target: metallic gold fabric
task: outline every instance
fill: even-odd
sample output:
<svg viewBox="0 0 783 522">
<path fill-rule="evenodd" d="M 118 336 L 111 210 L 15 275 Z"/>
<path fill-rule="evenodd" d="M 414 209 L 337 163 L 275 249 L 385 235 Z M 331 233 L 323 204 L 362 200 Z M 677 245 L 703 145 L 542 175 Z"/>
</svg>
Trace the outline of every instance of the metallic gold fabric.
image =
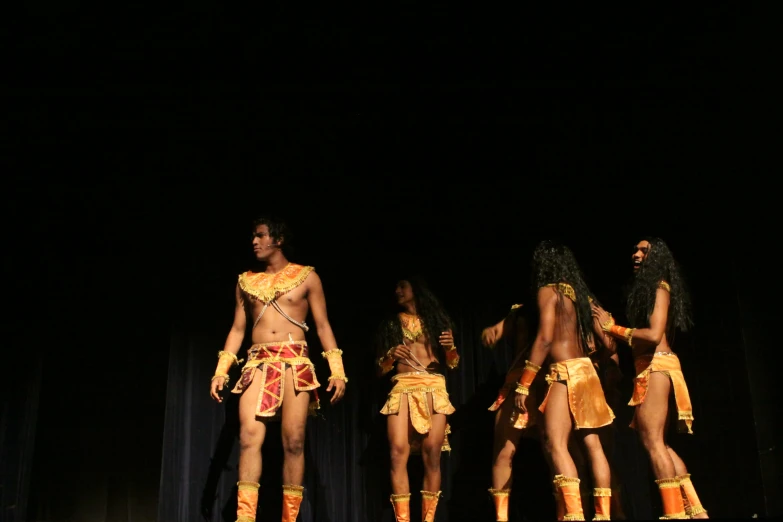
<svg viewBox="0 0 783 522">
<path fill-rule="evenodd" d="M 263 417 L 276 417 L 280 415 L 284 392 L 284 380 L 286 365 L 292 366 L 294 378 L 294 388 L 298 391 L 307 391 L 311 393 L 310 413 L 314 415 L 319 406 L 317 389 L 320 385 L 317 380 L 314 365 L 308 357 L 308 350 L 306 341 L 264 343 L 253 345 L 248 352 L 248 359 L 242 370 L 241 376 L 231 393 L 241 394 L 249 387 L 257 370 L 262 380 L 256 407 L 256 415 Z"/>
<path fill-rule="evenodd" d="M 283 485 L 283 505 L 282 522 L 296 522 L 303 496 L 304 487 L 296 485 Z"/>
<path fill-rule="evenodd" d="M 610 520 L 611 502 L 612 491 L 611 488 L 594 488 L 593 494 L 594 500 L 594 507 L 595 515 L 593 520 Z"/>
<path fill-rule="evenodd" d="M 681 494 L 682 494 L 685 511 L 688 516 L 693 516 L 708 512 L 703 507 L 699 498 L 691 481 L 691 474 L 685 474 L 676 478 L 680 481 Z"/>
<path fill-rule="evenodd" d="M 544 412 L 552 384 L 556 381 L 566 381 L 569 406 L 575 425 L 575 429 L 589 428 L 597 428 L 611 424 L 615 416 L 613 412 L 607 403 L 597 374 L 590 358 L 584 357 L 559 362 L 551 364 L 549 373 L 545 379 L 551 384 L 547 395 L 539 408 L 540 412 Z"/>
<path fill-rule="evenodd" d="M 554 479 L 554 483 L 562 500 L 564 507 L 564 514 L 562 520 L 570 521 L 573 520 L 584 520 L 584 514 L 581 501 L 580 484 L 580 479 L 571 477 L 566 477 L 562 475 L 556 475 Z"/>
<path fill-rule="evenodd" d="M 385 415 L 395 415 L 399 413 L 401 402 L 405 397 L 408 403 L 409 417 L 412 427 L 420 434 L 430 433 L 431 425 L 431 414 L 428 403 L 428 395 L 431 395 L 434 413 L 449 415 L 455 411 L 449 399 L 444 375 L 421 372 L 410 372 L 394 375 L 391 381 L 395 383 L 389 394 L 386 402 L 380 412 Z M 450 451 L 446 437 L 443 446 L 443 451 Z M 448 424 L 446 428 L 447 434 L 449 430 Z"/>
<path fill-rule="evenodd" d="M 313 267 L 290 263 L 282 270 L 274 274 L 268 274 L 264 272 L 256 273 L 248 271 L 239 275 L 238 282 L 241 289 L 252 298 L 268 303 L 302 284 L 306 278 L 314 269 Z"/>
<path fill-rule="evenodd" d="M 662 372 L 670 378 L 677 408 L 678 418 L 678 430 L 692 434 L 693 413 L 692 406 L 687 386 L 683 375 L 678 357 L 670 352 L 656 352 L 655 354 L 645 355 L 634 359 L 637 375 L 634 380 L 634 391 L 629 406 L 637 406 L 643 403 L 647 393 L 651 372 Z M 635 417 L 630 426 L 635 428 Z"/>
<path fill-rule="evenodd" d="M 421 490 L 422 498 L 422 522 L 434 522 L 437 506 L 441 491 L 436 492 L 432 492 Z"/>
<path fill-rule="evenodd" d="M 241 481 L 237 483 L 238 488 L 237 495 L 237 520 L 241 522 L 251 522 L 255 521 L 257 511 L 258 497 L 258 491 L 260 484 L 253 482 Z"/>
<path fill-rule="evenodd" d="M 523 372 L 525 366 L 521 366 L 511 369 L 506 375 L 504 385 L 500 389 L 497 397 L 494 403 L 489 407 L 489 411 L 494 411 L 498 410 L 510 394 L 513 401 L 514 393 Z M 516 429 L 523 429 L 527 427 L 534 426 L 538 421 L 540 414 L 537 410 L 530 410 L 526 413 L 520 412 L 517 408 L 513 408 L 508 422 Z M 537 401 L 537 397 L 545 394 L 543 387 L 547 384 L 543 374 L 539 372 L 528 390 L 534 405 Z"/>
<path fill-rule="evenodd" d="M 489 491 L 493 498 L 496 512 L 496 520 L 499 522 L 508 522 L 508 512 L 510 489 L 496 489 L 490 488 Z"/>
<path fill-rule="evenodd" d="M 389 497 L 392 504 L 395 515 L 396 522 L 410 522 L 410 493 L 405 494 L 393 494 Z"/>
<path fill-rule="evenodd" d="M 664 514 L 660 518 L 665 520 L 672 519 L 684 519 L 688 518 L 685 512 L 684 504 L 680 488 L 680 480 L 677 478 L 672 478 L 668 479 L 659 479 L 655 481 L 658 486 L 662 501 Z"/>
</svg>

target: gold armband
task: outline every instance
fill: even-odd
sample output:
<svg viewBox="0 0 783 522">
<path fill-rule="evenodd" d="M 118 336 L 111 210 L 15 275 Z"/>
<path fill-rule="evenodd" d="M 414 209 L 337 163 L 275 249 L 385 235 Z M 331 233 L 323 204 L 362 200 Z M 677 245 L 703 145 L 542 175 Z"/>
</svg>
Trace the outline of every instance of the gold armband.
<svg viewBox="0 0 783 522">
<path fill-rule="evenodd" d="M 392 349 L 389 349 L 383 357 L 379 358 L 377 363 L 380 369 L 382 375 L 384 375 L 393 369 L 394 365 L 394 360 L 391 354 Z"/>
<path fill-rule="evenodd" d="M 238 364 L 241 362 L 234 353 L 224 350 L 217 353 L 219 359 L 213 380 L 216 377 L 225 377 L 228 382 L 228 371 L 234 364 Z"/>
<path fill-rule="evenodd" d="M 529 388 L 541 367 L 530 362 L 531 361 L 526 360 L 524 369 L 521 376 L 519 383 L 515 391 L 520 394 L 525 395 L 529 395 Z"/>
<path fill-rule="evenodd" d="M 458 366 L 460 359 L 457 349 L 456 345 L 454 345 L 450 348 L 445 350 L 446 362 L 449 369 L 454 369 Z"/>
<path fill-rule="evenodd" d="M 328 379 L 329 381 L 336 380 L 341 380 L 347 383 L 348 381 L 343 367 L 342 356 L 342 350 L 336 348 L 322 352 L 322 357 L 327 359 L 332 374 Z"/>
</svg>

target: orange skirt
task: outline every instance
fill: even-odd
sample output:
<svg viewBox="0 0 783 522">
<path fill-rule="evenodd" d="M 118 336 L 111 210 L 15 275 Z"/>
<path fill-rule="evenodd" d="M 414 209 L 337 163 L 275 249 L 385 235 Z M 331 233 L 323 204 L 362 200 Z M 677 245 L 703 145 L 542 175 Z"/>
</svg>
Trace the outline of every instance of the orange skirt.
<svg viewBox="0 0 783 522">
<path fill-rule="evenodd" d="M 305 391 L 310 393 L 311 397 L 309 412 L 313 416 L 320 407 L 317 390 L 320 385 L 317 380 L 314 366 L 308 356 L 308 350 L 306 341 L 297 341 L 293 342 L 278 342 L 257 344 L 250 347 L 248 351 L 248 359 L 241 371 L 241 375 L 231 393 L 242 394 L 253 382 L 256 372 L 260 372 L 261 384 L 255 412 L 256 416 L 265 417 L 279 417 L 284 396 L 284 378 L 287 364 L 292 367 L 294 379 L 294 387 L 296 391 Z"/>
<path fill-rule="evenodd" d="M 653 354 L 637 357 L 634 361 L 637 374 L 634 380 L 634 391 L 629 406 L 638 406 L 644 402 L 648 390 L 650 375 L 654 372 L 662 372 L 671 379 L 678 416 L 678 431 L 692 434 L 693 411 L 688 389 L 681 368 L 679 358 L 672 352 L 657 352 Z M 630 426 L 635 429 L 635 414 Z"/>
<path fill-rule="evenodd" d="M 550 383 L 547 395 L 539 408 L 540 412 L 545 412 L 546 405 L 553 382 L 565 382 L 567 386 L 568 401 L 571 414 L 574 421 L 575 429 L 590 429 L 597 428 L 611 424 L 615 416 L 613 412 L 606 401 L 599 379 L 590 357 L 583 357 L 557 362 L 550 365 L 550 370 L 545 379 Z"/>
</svg>

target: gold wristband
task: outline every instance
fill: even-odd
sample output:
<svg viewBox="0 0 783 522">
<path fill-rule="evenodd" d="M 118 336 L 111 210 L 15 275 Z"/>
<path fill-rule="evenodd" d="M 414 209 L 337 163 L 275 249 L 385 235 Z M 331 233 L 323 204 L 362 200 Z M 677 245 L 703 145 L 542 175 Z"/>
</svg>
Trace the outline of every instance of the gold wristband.
<svg viewBox="0 0 783 522">
<path fill-rule="evenodd" d="M 529 395 L 529 388 L 520 384 L 516 387 L 515 392 L 522 395 Z"/>
<path fill-rule="evenodd" d="M 224 384 L 227 384 L 229 381 L 229 375 L 224 373 L 216 373 L 211 379 L 211 381 L 213 381 L 217 378 L 224 378 Z"/>
</svg>

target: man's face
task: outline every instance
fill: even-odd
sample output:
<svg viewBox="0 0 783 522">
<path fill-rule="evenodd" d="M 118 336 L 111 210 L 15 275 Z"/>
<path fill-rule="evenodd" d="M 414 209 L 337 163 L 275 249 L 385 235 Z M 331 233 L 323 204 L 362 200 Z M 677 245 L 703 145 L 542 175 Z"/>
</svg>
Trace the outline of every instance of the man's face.
<svg viewBox="0 0 783 522">
<path fill-rule="evenodd" d="M 408 303 L 413 302 L 414 297 L 412 288 L 410 284 L 407 280 L 402 280 L 397 283 L 395 288 L 395 292 L 397 299 L 398 304 L 403 305 Z"/>
<path fill-rule="evenodd" d="M 260 261 L 266 260 L 272 253 L 276 251 L 277 246 L 275 241 L 270 237 L 269 232 L 268 225 L 263 224 L 257 226 L 252 238 L 253 251 L 257 259 Z"/>
<path fill-rule="evenodd" d="M 646 258 L 650 250 L 651 246 L 649 242 L 645 240 L 641 240 L 634 248 L 634 252 L 632 258 L 634 271 L 638 271 L 642 263 Z"/>
</svg>

